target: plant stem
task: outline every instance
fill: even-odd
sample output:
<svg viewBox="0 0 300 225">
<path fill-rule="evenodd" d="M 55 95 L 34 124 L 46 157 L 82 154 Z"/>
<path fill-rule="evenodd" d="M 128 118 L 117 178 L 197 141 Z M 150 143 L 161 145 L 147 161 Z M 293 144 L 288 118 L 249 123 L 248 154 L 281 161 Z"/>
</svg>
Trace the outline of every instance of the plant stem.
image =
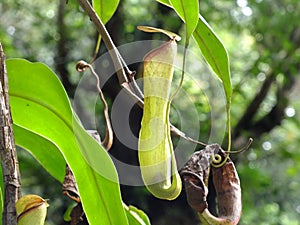
<svg viewBox="0 0 300 225">
<path fill-rule="evenodd" d="M 134 72 L 130 71 L 121 55 L 120 54 L 113 42 L 107 30 L 101 20 L 98 16 L 93 8 L 87 0 L 78 0 L 78 1 L 80 5 L 85 11 L 93 22 L 101 36 L 110 54 L 117 72 L 117 74 L 120 86 L 124 88 L 130 95 L 137 99 L 138 99 L 138 103 L 141 107 L 143 104 L 140 98 L 143 98 L 143 95 L 136 83 L 134 77 Z"/>
<path fill-rule="evenodd" d="M 89 0 L 78 0 L 78 1 L 80 5 L 88 15 L 96 27 L 96 28 L 102 37 L 103 40 L 107 48 L 108 49 L 112 59 L 115 67 L 117 71 L 117 74 L 120 85 L 126 82 L 127 84 L 128 80 L 124 69 L 124 67 L 120 58 L 120 55 L 109 34 L 104 25 L 98 16 L 93 8 L 88 1 Z"/>
<path fill-rule="evenodd" d="M 228 144 L 227 151 L 230 152 L 231 148 L 231 126 L 230 111 L 230 104 L 231 103 L 227 104 L 226 108 L 227 118 L 227 123 L 228 139 Z"/>
<path fill-rule="evenodd" d="M 186 64 L 186 60 L 187 50 L 189 45 L 189 41 L 187 39 L 186 42 L 184 49 L 183 55 L 182 70 L 181 79 L 178 87 L 173 95 L 171 96 L 170 101 L 174 101 L 173 100 L 175 97 L 179 92 L 183 85 L 184 78 L 185 76 Z"/>
<path fill-rule="evenodd" d="M 9 102 L 8 87 L 8 82 L 6 69 L 5 62 L 5 56 L 0 42 L 0 108 L 1 106 L 0 113 L 1 124 L 0 129 L 0 149 L 2 169 L 4 185 L 4 207 L 2 217 L 2 225 L 17 225 L 17 218 L 15 205 L 21 194 L 20 175 L 15 144 L 13 132 L 12 127 L 12 121 Z"/>
</svg>

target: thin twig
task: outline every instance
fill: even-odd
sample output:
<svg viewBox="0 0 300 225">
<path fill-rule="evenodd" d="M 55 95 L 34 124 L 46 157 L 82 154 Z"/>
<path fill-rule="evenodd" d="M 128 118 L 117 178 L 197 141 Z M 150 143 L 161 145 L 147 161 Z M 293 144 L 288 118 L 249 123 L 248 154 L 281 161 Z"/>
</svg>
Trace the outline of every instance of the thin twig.
<svg viewBox="0 0 300 225">
<path fill-rule="evenodd" d="M 17 225 L 17 220 L 15 204 L 21 195 L 20 175 L 15 144 L 13 132 L 12 127 L 12 121 L 9 102 L 8 87 L 8 82 L 6 69 L 5 62 L 5 56 L 0 42 L 0 108 L 0 125 L 1 123 L 0 132 L 0 149 L 2 169 L 3 174 L 4 188 L 4 205 L 2 221 L 2 225 Z"/>
</svg>

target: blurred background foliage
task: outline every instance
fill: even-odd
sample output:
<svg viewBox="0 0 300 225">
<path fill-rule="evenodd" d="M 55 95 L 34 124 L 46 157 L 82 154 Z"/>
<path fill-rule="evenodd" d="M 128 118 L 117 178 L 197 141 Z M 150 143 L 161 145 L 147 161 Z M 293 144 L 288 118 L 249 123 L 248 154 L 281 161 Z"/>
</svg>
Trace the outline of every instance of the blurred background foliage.
<svg viewBox="0 0 300 225">
<path fill-rule="evenodd" d="M 224 0 L 206 1 L 200 0 L 200 12 L 218 34 L 228 50 L 231 62 L 232 80 L 234 91 L 232 102 L 233 149 L 237 149 L 246 143 L 249 137 L 254 137 L 254 142 L 248 151 L 232 156 L 236 164 L 241 181 L 243 196 L 243 213 L 240 224 L 296 225 L 300 223 L 300 154 L 298 148 L 300 141 L 300 81 L 299 77 L 300 65 L 300 2 L 296 0 L 236 0 Z M 41 61 L 51 67 L 60 77 L 70 97 L 73 97 L 80 75 L 74 68 L 79 59 L 91 60 L 97 36 L 94 28 L 89 19 L 78 6 L 77 1 L 69 1 L 67 6 L 64 0 L 49 1 L 43 0 L 6 0 L 0 2 L 0 36 L 7 58 L 20 57 L 33 61 Z M 172 10 L 153 1 L 147 0 L 121 0 L 117 11 L 106 26 L 117 46 L 131 42 L 149 39 L 166 40 L 163 36 L 146 34 L 137 30 L 136 25 L 149 25 L 180 33 L 184 32 L 180 20 Z M 24 193 L 35 193 L 49 199 L 50 206 L 47 221 L 48 225 L 69 224 L 63 221 L 63 214 L 71 202 L 61 194 L 61 186 L 37 164 L 34 158 L 19 148 L 19 158 L 22 176 L 22 188 Z M 173 224 L 184 225 L 199 224 L 196 214 L 188 207 L 183 193 L 177 200 L 170 202 L 155 199 L 141 187 L 122 186 L 122 194 L 126 203 L 135 205 L 146 211 L 154 225 Z M 191 96 L 198 111 L 201 125 L 200 140 L 206 142 L 210 132 L 210 107 L 202 92 L 188 79 L 183 89 Z M 135 163 L 136 157 L 130 158 L 132 154 L 125 151 L 117 139 L 111 153 L 124 161 Z M 139 117 L 135 117 L 135 133 L 138 134 L 138 126 L 141 112 L 137 109 Z M 177 125 L 178 116 L 175 111 L 171 115 L 172 122 Z M 107 86 L 106 94 L 113 99 L 114 95 Z M 101 120 L 101 106 L 97 105 L 97 111 Z M 133 69 L 139 71 L 140 65 L 132 65 Z M 182 103 L 182 111 L 190 112 Z M 226 141 L 222 144 L 226 149 Z M 179 80 L 179 74 L 175 79 Z"/>
</svg>

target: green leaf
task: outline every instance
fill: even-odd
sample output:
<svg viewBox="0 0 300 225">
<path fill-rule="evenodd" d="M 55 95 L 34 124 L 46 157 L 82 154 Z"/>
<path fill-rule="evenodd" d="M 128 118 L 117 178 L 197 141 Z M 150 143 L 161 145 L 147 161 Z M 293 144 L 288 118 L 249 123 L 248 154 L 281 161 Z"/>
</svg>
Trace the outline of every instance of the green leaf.
<svg viewBox="0 0 300 225">
<path fill-rule="evenodd" d="M 13 129 L 17 145 L 30 152 L 49 173 L 49 174 L 62 183 L 64 179 L 65 173 L 64 167 L 65 169 L 66 162 L 58 148 L 52 141 L 33 132 L 25 128 L 19 126 L 13 123 Z"/>
<path fill-rule="evenodd" d="M 228 152 L 231 148 L 231 131 L 230 112 L 232 89 L 230 72 L 229 63 L 229 57 L 226 49 L 221 41 L 218 37 L 213 30 L 201 15 L 199 15 L 199 21 L 197 26 L 193 34 L 193 36 L 197 43 L 204 57 L 213 70 L 222 82 L 226 97 L 226 109 L 227 121 L 228 143 Z"/>
<path fill-rule="evenodd" d="M 226 96 L 227 104 L 227 108 L 230 108 L 230 105 L 232 93 L 232 88 L 230 75 L 229 64 L 229 58 L 226 49 L 221 41 L 218 37 L 213 30 L 201 15 L 199 15 L 198 23 L 193 34 L 193 36 L 197 43 L 204 57 L 213 70 L 221 80 L 223 84 Z M 174 8 L 174 4 L 172 7 L 171 2 L 177 2 L 185 0 L 156 0 L 159 2 L 167 6 Z M 178 9 L 175 9 L 177 14 L 181 15 Z M 184 4 L 190 4 L 186 3 Z M 190 1 L 185 1 L 186 2 Z"/>
<path fill-rule="evenodd" d="M 229 59 L 228 54 L 223 44 L 213 30 L 200 14 L 198 24 L 193 34 L 193 36 L 197 43 L 204 57 L 212 69 L 221 80 L 222 81 L 225 92 L 227 102 L 227 106 L 229 109 L 230 105 L 232 92 L 231 80 L 230 76 L 229 63 Z"/>
<path fill-rule="evenodd" d="M 141 210 L 135 207 L 130 205 L 129 207 L 124 204 L 124 207 L 128 218 L 129 224 L 130 225 L 151 225 L 150 221 L 147 215 Z"/>
<path fill-rule="evenodd" d="M 173 7 L 173 8 L 182 20 L 185 22 L 186 26 L 186 39 L 188 43 L 188 41 L 190 37 L 193 33 L 196 27 L 198 22 L 199 6 L 198 0 L 169 0 L 169 1 Z"/>
<path fill-rule="evenodd" d="M 226 50 L 224 46 L 213 30 L 201 15 L 199 13 L 199 20 L 197 26 L 194 31 L 193 35 L 204 57 L 214 72 L 215 72 L 222 82 L 226 97 L 226 107 L 227 121 L 228 143 L 228 151 L 230 151 L 231 145 L 231 132 L 230 111 L 232 91 L 232 87 L 231 82 L 229 64 L 229 58 Z M 157 1 L 170 7 L 172 7 L 171 3 L 176 7 L 175 11 L 183 18 L 184 13 L 184 9 L 187 9 L 193 6 L 183 7 L 183 0 L 157 0 Z M 191 32 L 193 22 L 188 22 L 191 23 L 190 27 L 186 26 L 187 33 L 187 37 L 185 45 L 188 46 L 189 42 L 188 35 L 188 31 Z M 190 20 L 193 21 L 194 17 L 191 17 Z M 184 4 L 189 4 L 188 2 Z M 184 72 L 184 65 L 183 70 Z"/>
<path fill-rule="evenodd" d="M 158 2 L 165 5 L 170 7 L 171 5 L 169 0 L 155 0 Z"/>
<path fill-rule="evenodd" d="M 128 224 L 127 218 L 122 204 L 117 174 L 114 166 L 108 154 L 84 129 L 73 114 L 69 100 L 62 85 L 56 75 L 46 66 L 40 63 L 31 63 L 25 60 L 17 59 L 7 60 L 7 67 L 9 82 L 9 91 L 12 114 L 15 126 L 20 128 L 15 137 L 17 143 L 22 142 L 23 135 L 30 133 L 32 138 L 40 135 L 39 139 L 43 138 L 53 143 L 51 150 L 56 155 L 54 145 L 59 149 L 72 170 L 77 182 L 81 199 L 89 224 L 94 225 L 102 225 Z M 41 140 L 36 141 L 31 140 L 31 146 L 29 146 L 30 141 L 25 141 L 30 149 L 38 149 Z M 56 159 L 48 159 L 56 166 Z M 59 168 L 57 168 L 64 171 L 65 167 Z M 39 158 L 40 154 L 34 156 Z M 42 162 L 42 159 L 37 159 Z"/>
<path fill-rule="evenodd" d="M 103 23 L 104 24 L 106 24 L 108 22 L 115 12 L 118 6 L 119 2 L 119 0 L 92 0 L 92 4 L 97 14 Z"/>
</svg>

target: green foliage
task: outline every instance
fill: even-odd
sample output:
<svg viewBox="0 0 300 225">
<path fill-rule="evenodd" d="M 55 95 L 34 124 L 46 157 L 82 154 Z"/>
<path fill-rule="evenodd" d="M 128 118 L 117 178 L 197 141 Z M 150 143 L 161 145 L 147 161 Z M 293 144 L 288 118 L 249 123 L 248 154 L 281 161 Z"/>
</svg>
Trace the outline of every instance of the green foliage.
<svg viewBox="0 0 300 225">
<path fill-rule="evenodd" d="M 15 136 L 17 143 L 25 135 L 29 132 L 39 136 L 52 142 L 57 148 L 50 148 L 52 154 L 58 155 L 58 150 L 60 150 L 75 175 L 84 209 L 90 224 L 109 224 L 128 224 L 127 219 L 122 204 L 116 171 L 110 158 L 105 151 L 82 127 L 73 115 L 69 101 L 63 88 L 57 77 L 49 68 L 44 65 L 39 63 L 33 64 L 27 61 L 15 59 L 7 61 L 7 65 L 10 87 L 10 92 L 12 115 L 14 119 L 14 124 L 20 128 L 19 132 Z M 64 171 L 63 165 L 59 165 L 53 157 L 49 158 L 41 157 L 44 152 L 40 152 L 34 156 L 40 161 L 50 160 L 42 166 L 46 166 L 52 163 L 60 170 Z M 40 142 L 35 142 L 31 140 L 31 145 L 35 150 L 39 147 Z M 47 168 L 51 172 L 54 168 Z"/>
<path fill-rule="evenodd" d="M 228 151 L 230 151 L 231 145 L 231 130 L 230 111 L 232 91 L 231 79 L 230 75 L 229 60 L 228 54 L 226 49 L 221 41 L 210 26 L 200 14 L 198 15 L 199 8 L 198 1 L 185 1 L 169 0 L 169 4 L 167 1 L 162 1 L 161 3 L 171 7 L 172 5 L 175 11 L 182 19 L 186 24 L 186 48 L 189 44 L 189 38 L 192 33 L 205 59 L 222 82 L 226 97 L 227 128 L 228 134 Z"/>
<path fill-rule="evenodd" d="M 167 6 L 170 6 L 170 1 L 168 0 L 156 0 L 156 1 L 161 3 Z"/>
<path fill-rule="evenodd" d="M 232 125 L 236 124 L 242 116 L 266 78 L 273 71 L 278 75 L 270 93 L 259 107 L 259 114 L 256 119 L 261 118 L 269 112 L 276 102 L 276 86 L 281 83 L 287 82 L 291 79 L 287 74 L 285 68 L 291 68 L 293 76 L 299 79 L 298 72 L 300 52 L 296 43 L 291 41 L 290 37 L 298 30 L 299 23 L 300 1 L 293 0 L 274 1 L 270 0 L 258 1 L 217 1 L 201 1 L 201 13 L 216 32 L 226 47 L 230 56 L 232 80 L 234 95 L 232 99 L 231 113 Z M 285 116 L 280 125 L 276 127 L 266 135 L 256 137 L 250 150 L 232 157 L 238 160 L 238 170 L 241 180 L 243 195 L 243 213 L 241 219 L 241 224 L 282 224 L 286 225 L 299 224 L 298 220 L 300 214 L 299 197 L 300 182 L 299 178 L 300 168 L 299 143 L 299 123 L 300 117 L 297 110 L 300 106 L 298 86 L 285 91 L 291 95 L 289 107 L 297 112 L 294 116 Z M 0 3 L 0 35 L 7 57 L 22 57 L 35 61 L 42 61 L 54 69 L 56 65 L 53 60 L 56 55 L 56 43 L 61 34 L 57 30 L 57 25 L 55 17 L 57 6 L 57 1 L 50 2 L 45 0 L 37 1 L 22 0 L 17 1 L 8 0 Z M 118 22 L 118 29 L 111 29 L 114 39 L 119 43 L 127 43 L 131 41 L 145 39 L 140 32 L 135 31 L 136 26 L 146 24 L 178 32 L 181 28 L 178 18 L 172 10 L 148 0 L 139 1 L 133 0 L 119 1 L 122 6 L 114 16 L 114 20 Z M 78 80 L 78 73 L 73 69 L 76 59 L 89 57 L 93 48 L 94 34 L 94 28 L 87 17 L 78 8 L 76 1 L 70 1 L 64 15 L 67 37 L 68 61 L 60 62 L 67 65 L 74 85 Z M 176 209 L 172 206 L 153 205 L 153 199 L 147 200 L 148 195 L 141 191 L 130 195 L 135 204 L 140 204 L 149 211 L 154 224 L 176 224 L 184 225 L 197 224 L 192 213 L 188 214 L 186 204 L 176 203 Z M 210 130 L 210 119 L 209 106 L 198 93 L 199 87 L 190 88 L 186 79 L 184 84 L 186 93 L 193 99 L 201 117 L 201 140 L 205 140 Z M 22 184 L 28 185 L 28 180 L 33 180 L 31 174 L 37 174 L 40 170 L 33 171 L 33 166 L 24 160 L 22 162 L 26 171 Z M 35 177 L 35 189 L 43 191 L 49 189 L 49 184 L 44 179 Z M 253 134 L 248 130 L 242 130 L 242 136 L 246 139 Z M 241 136 L 233 148 L 238 148 L 245 142 Z M 272 145 L 271 150 L 264 150 L 263 146 L 266 141 Z M 187 113 L 189 108 L 185 108 L 183 100 L 176 99 L 182 106 Z M 158 0 L 162 3 L 170 4 L 168 0 Z M 52 217 L 48 217 L 49 224 L 53 224 Z M 172 124 L 180 123 L 176 117 Z M 55 208 L 52 204 L 49 210 Z M 252 14 L 245 15 L 245 11 Z"/>
<path fill-rule="evenodd" d="M 218 37 L 213 30 L 200 14 L 198 24 L 193 35 L 203 55 L 213 70 L 222 81 L 226 96 L 227 104 L 230 105 L 232 90 L 230 74 L 229 65 L 229 59 L 228 54 L 224 46 Z"/>
<path fill-rule="evenodd" d="M 231 80 L 229 66 L 229 59 L 227 51 L 223 44 L 216 34 L 213 30 L 201 15 L 198 15 L 198 2 L 192 5 L 190 1 L 171 1 L 173 0 L 165 1 L 167 0 L 162 1 L 158 0 L 161 3 L 171 7 L 171 3 L 178 15 L 186 22 L 187 30 L 187 39 L 192 33 L 203 55 L 206 60 L 223 83 L 224 88 L 226 96 L 228 107 L 230 107 L 231 98 L 232 92 Z"/>
<path fill-rule="evenodd" d="M 36 133 L 29 130 L 25 129 L 19 125 L 13 123 L 13 127 L 15 138 L 17 145 L 30 152 L 37 160 L 47 171 L 52 176 L 60 182 L 62 183 L 64 178 L 65 174 L 64 168 L 66 163 L 62 155 L 58 150 L 56 144 L 50 140 Z"/>
<path fill-rule="evenodd" d="M 103 23 L 104 24 L 106 24 L 108 22 L 115 12 L 119 4 L 119 0 L 109 0 L 111 1 L 103 0 L 92 0 L 92 4 L 97 14 Z"/>
<path fill-rule="evenodd" d="M 128 206 L 130 207 L 125 206 L 125 211 L 130 225 L 150 225 L 150 221 L 147 215 L 141 210 L 133 206 Z"/>
<path fill-rule="evenodd" d="M 199 8 L 198 0 L 170 0 L 170 2 L 176 12 L 186 24 L 186 46 L 189 42 L 189 40 L 194 31 L 196 27 L 198 22 Z"/>
</svg>

